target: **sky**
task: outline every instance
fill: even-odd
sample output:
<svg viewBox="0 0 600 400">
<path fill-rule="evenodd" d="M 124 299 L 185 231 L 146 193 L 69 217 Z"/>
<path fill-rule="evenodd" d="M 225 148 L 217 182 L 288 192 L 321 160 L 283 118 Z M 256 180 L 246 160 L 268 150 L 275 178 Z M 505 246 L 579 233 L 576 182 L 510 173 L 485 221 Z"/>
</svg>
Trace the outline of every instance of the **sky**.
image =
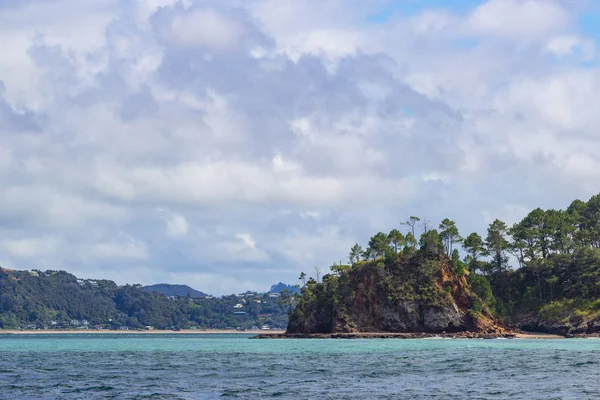
<svg viewBox="0 0 600 400">
<path fill-rule="evenodd" d="M 398 228 L 412 214 L 437 224 L 445 217 L 455 220 L 463 235 L 477 230 L 481 235 L 496 217 L 512 225 L 534 208 L 566 208 L 574 198 L 586 200 L 600 191 L 600 57 L 600 2 L 588 0 L 498 0 L 480 1 L 402 0 L 103 0 L 0 0 L 0 265 L 5 268 L 66 270 L 82 278 L 108 278 L 120 283 L 179 283 L 217 295 L 249 290 L 267 291 L 274 282 L 298 283 L 298 274 L 345 260 L 353 243 L 365 244 L 374 233 Z"/>
</svg>

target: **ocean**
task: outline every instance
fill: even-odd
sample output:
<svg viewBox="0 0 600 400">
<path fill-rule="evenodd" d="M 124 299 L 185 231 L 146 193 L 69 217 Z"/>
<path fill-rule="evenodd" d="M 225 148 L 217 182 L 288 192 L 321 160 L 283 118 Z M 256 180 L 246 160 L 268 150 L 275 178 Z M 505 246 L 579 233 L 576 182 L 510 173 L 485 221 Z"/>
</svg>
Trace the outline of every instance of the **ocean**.
<svg viewBox="0 0 600 400">
<path fill-rule="evenodd" d="M 0 335 L 0 399 L 392 399 L 600 399 L 600 339 L 533 340 L 527 339 L 463 340 L 443 339 L 408 340 L 400 339 L 322 339 L 252 340 L 246 335 L 168 335 L 97 335 Z"/>
</svg>

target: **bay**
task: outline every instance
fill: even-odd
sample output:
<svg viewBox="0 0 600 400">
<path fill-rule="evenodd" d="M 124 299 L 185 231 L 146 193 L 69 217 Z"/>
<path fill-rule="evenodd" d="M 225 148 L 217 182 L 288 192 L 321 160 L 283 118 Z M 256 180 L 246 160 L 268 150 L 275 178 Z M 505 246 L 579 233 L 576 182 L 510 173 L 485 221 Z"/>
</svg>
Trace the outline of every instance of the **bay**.
<svg viewBox="0 0 600 400">
<path fill-rule="evenodd" d="M 0 399 L 269 399 L 559 399 L 598 399 L 600 391 L 600 339 L 528 340 L 473 340 L 427 339 L 422 340 L 380 339 L 353 340 L 324 339 L 249 340 L 249 335 L 167 335 L 62 334 L 58 335 L 0 335 Z"/>
</svg>

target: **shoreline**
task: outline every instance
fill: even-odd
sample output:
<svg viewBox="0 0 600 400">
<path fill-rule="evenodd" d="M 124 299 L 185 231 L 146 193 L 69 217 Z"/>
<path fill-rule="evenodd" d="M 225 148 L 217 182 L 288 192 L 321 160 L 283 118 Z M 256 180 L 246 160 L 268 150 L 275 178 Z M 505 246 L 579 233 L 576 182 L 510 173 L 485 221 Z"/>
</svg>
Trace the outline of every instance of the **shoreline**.
<svg viewBox="0 0 600 400">
<path fill-rule="evenodd" d="M 251 338 L 256 339 L 565 339 L 566 337 L 561 335 L 542 333 L 536 333 L 532 332 L 528 333 L 524 332 L 504 334 L 490 334 L 471 332 L 445 333 L 438 334 L 418 332 L 411 333 L 399 332 L 366 332 L 344 333 L 335 333 L 293 334 L 269 332 L 262 332 Z"/>
<path fill-rule="evenodd" d="M 0 336 L 57 335 L 99 335 L 103 334 L 118 335 L 209 335 L 225 334 L 252 335 L 251 339 L 556 339 L 579 338 L 600 338 L 600 334 L 583 334 L 566 337 L 561 335 L 535 332 L 513 332 L 506 334 L 490 334 L 471 332 L 443 333 L 439 334 L 419 332 L 370 332 L 336 333 L 290 334 L 282 330 L 248 330 L 244 331 L 220 329 L 192 330 L 181 330 L 177 331 L 167 330 L 99 330 L 95 329 L 81 330 L 9 330 L 0 330 Z"/>
<path fill-rule="evenodd" d="M 218 334 L 252 334 L 256 335 L 268 332 L 275 335 L 280 335 L 286 332 L 282 330 L 271 330 L 267 331 L 259 330 L 248 330 L 244 331 L 220 329 L 192 330 L 181 330 L 177 331 L 169 330 L 145 330 L 141 331 L 135 330 L 108 330 L 86 329 L 82 329 L 80 330 L 0 330 L 0 336 L 5 335 L 67 335 L 71 334 L 75 335 L 88 334 L 105 334 L 128 335 L 136 334 L 137 335 L 148 335 L 157 334 L 161 335 L 168 334 L 190 334 L 195 335 Z"/>
</svg>

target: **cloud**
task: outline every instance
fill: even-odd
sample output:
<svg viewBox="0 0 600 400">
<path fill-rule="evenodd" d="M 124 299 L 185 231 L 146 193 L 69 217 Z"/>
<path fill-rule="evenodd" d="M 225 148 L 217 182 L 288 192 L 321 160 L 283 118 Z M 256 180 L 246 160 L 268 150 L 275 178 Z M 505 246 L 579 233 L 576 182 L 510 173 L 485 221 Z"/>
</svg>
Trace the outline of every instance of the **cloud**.
<svg viewBox="0 0 600 400">
<path fill-rule="evenodd" d="M 29 259 L 34 258 L 41 258 L 52 257 L 60 245 L 59 240 L 51 237 L 41 237 L 37 238 L 9 239 L 0 241 L 0 247 L 11 256 L 19 258 L 25 258 Z"/>
<path fill-rule="evenodd" d="M 514 222 L 531 207 L 565 207 L 571 199 L 591 196 L 600 186 L 598 119 L 594 106 L 599 97 L 596 41 L 576 24 L 586 4 L 530 0 L 487 1 L 474 8 L 412 6 L 410 16 L 400 12 L 375 24 L 370 17 L 385 8 L 387 1 L 250 0 L 246 1 L 106 0 L 45 2 L 33 0 L 0 8 L 0 35 L 5 41 L 0 68 L 0 257 L 7 266 L 65 269 L 86 277 L 108 277 L 123 283 L 186 282 L 203 291 L 218 294 L 267 288 L 276 281 L 296 282 L 298 273 L 343 260 L 353 243 L 366 243 L 372 233 L 393 229 L 409 215 L 418 215 L 433 222 L 450 216 L 464 232 L 484 231 L 487 221 L 497 216 Z"/>
<path fill-rule="evenodd" d="M 242 241 L 249 249 L 254 249 L 256 248 L 256 244 L 254 240 L 250 234 L 244 233 L 240 233 L 242 234 L 236 234 L 236 237 Z"/>
<path fill-rule="evenodd" d="M 186 218 L 182 215 L 171 211 L 160 208 L 157 210 L 159 217 L 165 221 L 166 225 L 166 234 L 171 237 L 175 238 L 182 237 L 187 235 L 189 231 L 189 225 Z"/>
<path fill-rule="evenodd" d="M 120 234 L 118 237 L 110 241 L 104 242 L 99 242 L 92 245 L 87 248 L 86 257 L 102 259 L 146 259 L 148 256 L 145 243 L 124 234 Z"/>
<path fill-rule="evenodd" d="M 535 40 L 543 37 L 553 32 L 559 31 L 567 27 L 572 17 L 567 10 L 558 1 L 552 0 L 490 0 L 477 7 L 471 14 L 466 22 L 467 29 L 475 34 L 481 34 L 512 39 L 529 40 Z"/>
</svg>

